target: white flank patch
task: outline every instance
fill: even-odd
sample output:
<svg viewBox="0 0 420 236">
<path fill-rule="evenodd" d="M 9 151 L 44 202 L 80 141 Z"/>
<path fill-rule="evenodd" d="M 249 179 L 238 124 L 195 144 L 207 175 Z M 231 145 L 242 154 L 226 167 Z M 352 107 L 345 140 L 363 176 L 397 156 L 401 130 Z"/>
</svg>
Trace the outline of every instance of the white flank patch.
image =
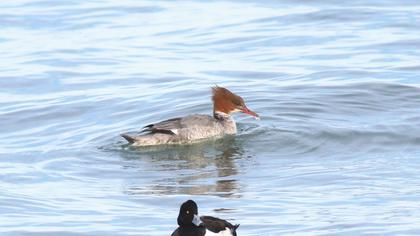
<svg viewBox="0 0 420 236">
<path fill-rule="evenodd" d="M 174 133 L 176 135 L 178 135 L 178 129 L 171 129 L 170 131 Z"/>
<path fill-rule="evenodd" d="M 206 228 L 205 236 L 232 236 L 231 230 L 230 229 L 226 227 L 225 230 L 221 231 L 217 233 L 215 233 L 207 229 Z"/>
</svg>

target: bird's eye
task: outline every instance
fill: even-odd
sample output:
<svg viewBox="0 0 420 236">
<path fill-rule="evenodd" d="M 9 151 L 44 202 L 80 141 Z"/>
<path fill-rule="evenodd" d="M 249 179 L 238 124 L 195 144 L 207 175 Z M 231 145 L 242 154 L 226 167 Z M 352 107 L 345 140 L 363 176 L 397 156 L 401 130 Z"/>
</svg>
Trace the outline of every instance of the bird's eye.
<svg viewBox="0 0 420 236">
<path fill-rule="evenodd" d="M 187 214 L 189 214 L 189 211 L 186 211 Z"/>
</svg>

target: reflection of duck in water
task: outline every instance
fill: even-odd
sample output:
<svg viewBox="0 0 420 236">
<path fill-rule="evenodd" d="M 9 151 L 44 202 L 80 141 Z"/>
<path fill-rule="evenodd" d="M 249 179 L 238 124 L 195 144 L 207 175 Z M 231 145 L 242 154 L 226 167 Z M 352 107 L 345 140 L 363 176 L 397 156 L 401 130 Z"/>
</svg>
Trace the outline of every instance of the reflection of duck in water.
<svg viewBox="0 0 420 236">
<path fill-rule="evenodd" d="M 142 178 L 131 178 L 129 186 L 125 189 L 127 194 L 135 194 L 154 193 L 158 192 L 161 194 L 185 194 L 196 195 L 211 194 L 223 197 L 239 197 L 241 192 L 237 177 L 239 171 L 236 161 L 241 162 L 243 167 L 248 162 L 244 156 L 244 152 L 241 140 L 234 136 L 226 136 L 224 139 L 212 140 L 192 145 L 176 145 L 163 148 L 153 147 L 148 147 L 139 149 L 128 147 L 129 152 L 125 151 L 121 153 L 125 159 L 133 160 L 146 161 L 151 169 L 162 170 L 151 183 L 144 185 Z M 145 166 L 136 164 L 138 162 L 132 162 L 133 165 L 124 168 L 137 168 Z"/>
<path fill-rule="evenodd" d="M 198 216 L 198 208 L 196 203 L 192 200 L 188 200 L 181 205 L 179 213 L 177 220 L 179 227 L 173 232 L 171 236 L 206 236 L 210 235 L 217 236 L 217 235 L 224 236 L 236 236 L 236 230 L 240 225 L 233 225 L 227 221 L 217 218 L 209 216 Z"/>
<path fill-rule="evenodd" d="M 145 146 L 167 144 L 183 144 L 196 142 L 205 139 L 217 137 L 221 137 L 226 134 L 236 134 L 236 124 L 231 115 L 232 113 L 241 112 L 252 116 L 258 119 L 259 117 L 256 113 L 248 109 L 245 104 L 243 99 L 239 96 L 222 87 L 212 87 L 213 93 L 212 99 L 213 101 L 213 116 L 205 115 L 191 115 L 183 117 L 170 119 L 157 123 L 148 125 L 141 131 L 146 133 L 145 134 L 139 135 L 122 134 L 122 136 L 129 142 L 137 146 Z"/>
</svg>

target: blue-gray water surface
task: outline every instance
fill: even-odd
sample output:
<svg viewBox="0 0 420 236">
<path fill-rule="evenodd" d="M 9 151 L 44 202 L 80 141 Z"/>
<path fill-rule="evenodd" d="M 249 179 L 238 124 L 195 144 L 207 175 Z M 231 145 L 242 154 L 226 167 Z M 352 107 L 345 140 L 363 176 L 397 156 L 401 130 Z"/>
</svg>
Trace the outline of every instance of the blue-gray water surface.
<svg viewBox="0 0 420 236">
<path fill-rule="evenodd" d="M 239 224 L 238 235 L 420 235 L 420 1 L 361 1 L 269 1 L 129 1 L 18 0 L 0 2 L 0 235 L 146 235 L 169 235 L 177 226 L 176 220 L 180 204 L 188 198 L 198 202 L 200 214 L 217 216 Z M 138 130 L 149 123 L 193 113 L 211 114 L 210 88 L 216 84 L 230 89 L 243 97 L 249 107 L 261 115 L 261 122 L 237 113 L 238 132 L 236 136 L 182 147 L 134 148 L 127 146 L 119 133 Z"/>
</svg>

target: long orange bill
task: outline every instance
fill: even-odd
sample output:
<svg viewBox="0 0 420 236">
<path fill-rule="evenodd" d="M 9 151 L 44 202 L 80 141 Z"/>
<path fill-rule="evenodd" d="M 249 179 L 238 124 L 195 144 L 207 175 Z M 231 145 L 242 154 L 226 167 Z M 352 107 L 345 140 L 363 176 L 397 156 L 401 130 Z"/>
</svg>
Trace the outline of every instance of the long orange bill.
<svg viewBox="0 0 420 236">
<path fill-rule="evenodd" d="M 254 117 L 254 118 L 258 120 L 259 119 L 260 119 L 259 115 L 256 113 L 250 110 L 246 107 L 242 109 L 241 112 L 242 112 L 249 115 Z"/>
</svg>

